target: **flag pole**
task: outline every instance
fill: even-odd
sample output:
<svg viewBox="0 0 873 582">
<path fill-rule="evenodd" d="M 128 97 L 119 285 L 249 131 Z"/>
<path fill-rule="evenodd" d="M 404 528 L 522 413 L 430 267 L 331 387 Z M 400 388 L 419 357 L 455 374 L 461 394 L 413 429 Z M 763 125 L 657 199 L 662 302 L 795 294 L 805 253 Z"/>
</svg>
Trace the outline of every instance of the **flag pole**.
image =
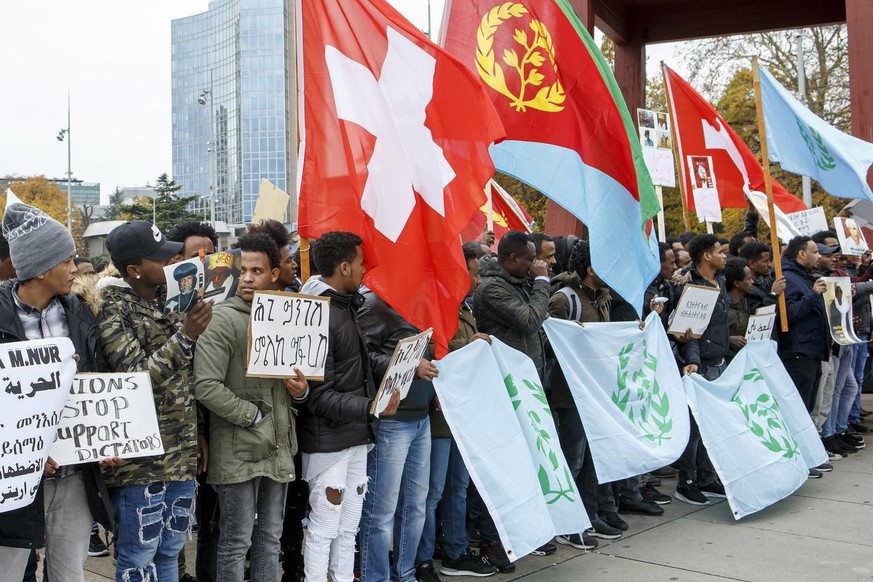
<svg viewBox="0 0 873 582">
<path fill-rule="evenodd" d="M 493 178 L 486 184 L 485 190 L 486 198 L 486 229 L 493 232 L 494 227 L 493 224 L 493 188 L 492 184 Z"/>
<path fill-rule="evenodd" d="M 766 136 L 766 129 L 764 120 L 758 63 L 757 57 L 752 57 L 752 67 L 755 95 L 755 99 L 763 168 L 764 174 L 770 224 L 772 254 L 776 278 L 781 280 L 782 276 L 780 243 L 777 234 L 777 223 L 774 204 Z M 779 295 L 778 300 L 782 332 L 788 332 L 787 311 L 784 292 Z"/>
<path fill-rule="evenodd" d="M 682 207 L 683 218 L 686 231 L 691 231 L 689 215 L 686 202 L 683 175 L 683 162 L 680 157 L 677 138 L 677 134 L 675 122 L 675 114 L 673 106 L 672 94 L 667 80 L 664 61 L 660 61 L 662 75 L 662 79 L 664 86 L 672 138 L 672 147 L 678 170 L 680 199 Z"/>
<path fill-rule="evenodd" d="M 295 40 L 295 65 L 294 69 L 295 79 L 294 87 L 296 100 L 294 104 L 298 113 L 296 127 L 296 143 L 297 147 L 295 151 L 298 156 L 299 162 L 299 151 L 301 138 L 300 125 L 301 116 L 299 114 L 300 109 L 299 94 L 299 79 L 302 45 L 301 41 Z M 301 236 L 299 240 L 300 262 L 299 268 L 301 282 L 305 284 L 310 276 L 310 243 L 308 237 Z M 297 39 L 302 38 L 300 31 L 300 12 L 302 8 L 300 0 L 298 0 L 292 3 L 293 7 L 290 13 L 294 30 L 297 34 Z M 299 230 L 299 181 L 294 193 L 297 198 L 298 212 L 298 232 Z"/>
</svg>

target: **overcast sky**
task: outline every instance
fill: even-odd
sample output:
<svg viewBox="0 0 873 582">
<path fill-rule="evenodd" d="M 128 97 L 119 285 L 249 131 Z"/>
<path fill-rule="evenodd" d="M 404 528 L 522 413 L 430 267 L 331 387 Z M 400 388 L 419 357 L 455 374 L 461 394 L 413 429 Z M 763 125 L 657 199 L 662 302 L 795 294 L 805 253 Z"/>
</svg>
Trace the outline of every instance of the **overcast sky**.
<svg viewBox="0 0 873 582">
<path fill-rule="evenodd" d="M 170 20 L 206 11 L 208 0 L 3 0 L 3 32 L 2 89 L 0 93 L 0 175 L 40 175 L 63 178 L 67 170 L 66 145 L 55 140 L 59 130 L 66 126 L 68 88 L 71 96 L 72 122 L 72 168 L 74 178 L 100 183 L 104 202 L 116 186 L 136 186 L 151 182 L 164 171 L 172 175 L 171 141 Z M 388 0 L 423 31 L 427 28 L 427 0 Z M 431 0 L 434 36 L 439 28 L 444 0 Z M 663 48 L 650 53 L 649 63 L 670 59 L 670 50 Z"/>
</svg>

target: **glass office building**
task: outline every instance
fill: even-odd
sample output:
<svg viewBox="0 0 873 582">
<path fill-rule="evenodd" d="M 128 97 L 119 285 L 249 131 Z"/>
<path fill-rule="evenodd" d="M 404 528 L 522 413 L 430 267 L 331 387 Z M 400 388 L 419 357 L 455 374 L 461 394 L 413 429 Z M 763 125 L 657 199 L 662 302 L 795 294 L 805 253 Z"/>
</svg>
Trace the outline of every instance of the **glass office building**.
<svg viewBox="0 0 873 582">
<path fill-rule="evenodd" d="M 296 127 L 289 120 L 289 95 L 292 89 L 289 73 L 295 71 L 289 31 L 288 0 L 212 0 L 207 12 L 172 21 L 172 91 L 173 179 L 182 186 L 180 196 L 199 196 L 192 210 L 208 215 L 214 201 L 215 219 L 238 225 L 248 221 L 254 209 L 261 179 L 265 178 L 287 193 L 295 185 Z"/>
</svg>

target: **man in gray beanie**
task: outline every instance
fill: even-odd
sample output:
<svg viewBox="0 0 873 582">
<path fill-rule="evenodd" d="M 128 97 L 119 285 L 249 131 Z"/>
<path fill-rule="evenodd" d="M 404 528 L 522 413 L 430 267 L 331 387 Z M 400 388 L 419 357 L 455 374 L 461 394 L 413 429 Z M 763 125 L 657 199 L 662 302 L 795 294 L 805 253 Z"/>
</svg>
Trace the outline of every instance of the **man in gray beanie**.
<svg viewBox="0 0 873 582">
<path fill-rule="evenodd" d="M 8 240 L 12 262 L 19 277 L 0 284 L 0 343 L 34 340 L 56 337 L 69 337 L 74 344 L 78 358 L 78 372 L 99 372 L 107 369 L 95 322 L 91 313 L 70 291 L 77 269 L 74 263 L 75 243 L 63 225 L 36 208 L 22 203 L 9 192 L 2 222 L 3 236 Z M 50 580 L 84 581 L 83 567 L 87 556 L 93 514 L 107 529 L 113 527 L 107 492 L 97 463 L 61 467 L 50 458 L 45 463 L 44 476 L 33 503 L 20 509 L 0 514 L 0 582 L 21 580 L 29 555 L 33 549 L 46 545 L 46 571 Z M 107 464 L 119 464 L 121 460 L 113 457 Z"/>
</svg>

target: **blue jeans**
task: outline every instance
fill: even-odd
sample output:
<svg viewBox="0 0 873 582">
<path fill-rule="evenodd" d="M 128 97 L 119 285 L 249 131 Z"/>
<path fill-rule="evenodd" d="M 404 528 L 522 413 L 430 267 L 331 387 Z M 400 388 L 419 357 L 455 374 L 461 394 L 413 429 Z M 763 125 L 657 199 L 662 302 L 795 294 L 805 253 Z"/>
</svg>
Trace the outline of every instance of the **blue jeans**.
<svg viewBox="0 0 873 582">
<path fill-rule="evenodd" d="M 469 475 L 453 438 L 433 438 L 431 446 L 430 469 L 430 484 L 427 496 L 424 526 L 416 557 L 416 565 L 427 564 L 431 565 L 434 553 L 437 522 L 436 509 L 441 500 L 440 520 L 442 524 L 443 538 L 443 549 L 446 556 L 455 559 L 466 553 L 468 546 L 466 535 L 466 498 Z"/>
<path fill-rule="evenodd" d="M 839 352 L 839 362 L 835 374 L 835 383 L 831 411 L 822 429 L 822 437 L 828 437 L 847 430 L 849 414 L 857 391 L 857 386 L 853 372 L 854 351 L 852 346 L 841 346 Z"/>
<path fill-rule="evenodd" d="M 146 580 L 159 580 L 163 582 L 178 582 L 178 555 L 184 546 L 194 503 L 195 481 L 171 481 L 115 488 L 110 490 L 117 528 L 115 544 L 117 553 L 116 582 L 140 582 Z"/>
<path fill-rule="evenodd" d="M 861 396 L 863 388 L 864 374 L 865 368 L 869 353 L 868 346 L 869 334 L 859 336 L 865 343 L 856 344 L 852 346 L 854 351 L 854 358 L 853 373 L 856 381 L 857 387 L 856 395 L 848 418 L 849 424 L 857 424 L 861 422 L 862 418 L 860 414 L 861 408 Z"/>
<path fill-rule="evenodd" d="M 285 496 L 288 485 L 265 477 L 256 477 L 243 483 L 224 485 L 215 485 L 219 500 L 220 513 L 217 572 L 222 572 L 221 577 L 230 580 L 243 580 L 246 554 L 251 548 L 251 561 L 250 578 L 252 582 L 275 581 L 278 575 L 279 550 L 284 518 Z"/>
<path fill-rule="evenodd" d="M 360 531 L 361 582 L 383 582 L 388 581 L 415 582 L 415 559 L 425 520 L 425 505 L 429 487 L 431 442 L 429 417 L 415 421 L 381 420 L 375 447 L 367 456 L 368 492 L 364 500 Z M 393 547 L 394 563 L 389 565 L 389 550 Z"/>
<path fill-rule="evenodd" d="M 554 409 L 553 413 L 557 422 L 557 431 L 562 451 L 588 514 L 590 520 L 594 520 L 599 509 L 599 488 L 591 454 L 586 435 L 577 409 Z"/>
</svg>

